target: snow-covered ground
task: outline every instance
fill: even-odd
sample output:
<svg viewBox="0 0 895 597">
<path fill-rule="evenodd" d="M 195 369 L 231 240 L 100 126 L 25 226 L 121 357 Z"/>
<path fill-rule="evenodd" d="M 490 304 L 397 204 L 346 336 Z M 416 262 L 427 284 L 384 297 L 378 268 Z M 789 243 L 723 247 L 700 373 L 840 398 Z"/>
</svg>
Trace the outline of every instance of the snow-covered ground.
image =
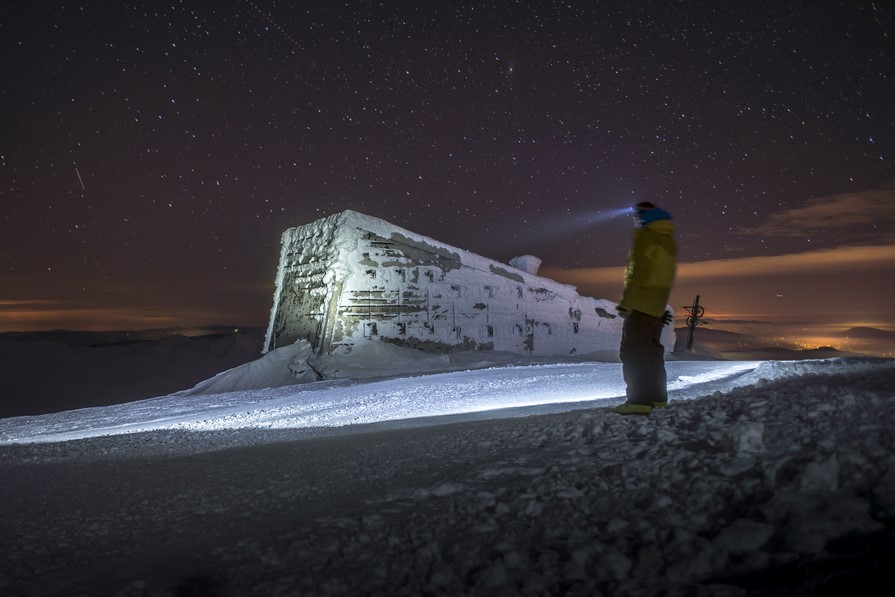
<svg viewBox="0 0 895 597">
<path fill-rule="evenodd" d="M 895 361 L 855 357 L 808 361 L 725 361 L 673 359 L 668 362 L 671 405 L 646 417 L 623 417 L 610 412 L 624 394 L 619 363 L 575 361 L 499 362 L 491 355 L 397 359 L 395 352 L 310 363 L 342 379 L 283 386 L 282 365 L 301 365 L 295 354 L 268 354 L 264 359 L 239 367 L 177 395 L 37 416 L 0 418 L 0 593 L 15 595 L 547 595 L 748 595 L 889 594 L 888 569 L 895 557 Z M 395 375 L 376 379 L 377 359 L 391 361 Z"/>
</svg>

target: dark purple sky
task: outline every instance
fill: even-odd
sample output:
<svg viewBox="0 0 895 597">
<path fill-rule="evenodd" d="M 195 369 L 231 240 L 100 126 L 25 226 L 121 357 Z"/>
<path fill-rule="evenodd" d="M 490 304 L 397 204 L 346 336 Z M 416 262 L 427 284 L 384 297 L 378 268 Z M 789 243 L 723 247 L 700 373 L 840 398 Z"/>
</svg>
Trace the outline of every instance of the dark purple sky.
<svg viewBox="0 0 895 597">
<path fill-rule="evenodd" d="M 0 6 L 2 128 L 0 134 L 0 330 L 64 328 L 122 329 L 209 324 L 265 325 L 268 316 L 281 231 L 350 208 L 500 261 L 525 253 L 538 255 L 552 276 L 614 300 L 621 284 L 590 282 L 624 261 L 631 224 L 623 218 L 582 226 L 598 213 L 650 198 L 672 212 L 680 228 L 682 275 L 674 303 L 686 304 L 700 290 L 719 316 L 829 319 L 851 295 L 862 305 L 841 321 L 895 327 L 893 270 L 895 262 L 895 6 L 889 2 L 424 2 L 191 2 L 31 2 L 8 0 Z"/>
</svg>

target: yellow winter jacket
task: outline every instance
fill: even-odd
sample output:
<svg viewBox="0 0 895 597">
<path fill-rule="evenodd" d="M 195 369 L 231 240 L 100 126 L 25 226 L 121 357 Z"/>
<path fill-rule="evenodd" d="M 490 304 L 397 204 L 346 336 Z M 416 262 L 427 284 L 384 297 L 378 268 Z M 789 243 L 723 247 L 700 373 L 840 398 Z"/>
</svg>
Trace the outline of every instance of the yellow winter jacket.
<svg viewBox="0 0 895 597">
<path fill-rule="evenodd" d="M 669 220 L 657 220 L 644 225 L 643 228 L 632 230 L 633 242 L 628 256 L 625 272 L 624 288 L 619 304 L 620 310 L 629 312 L 635 310 L 657 317 L 662 316 L 667 307 L 668 301 L 676 272 L 677 246 L 673 236 L 677 226 Z"/>
</svg>

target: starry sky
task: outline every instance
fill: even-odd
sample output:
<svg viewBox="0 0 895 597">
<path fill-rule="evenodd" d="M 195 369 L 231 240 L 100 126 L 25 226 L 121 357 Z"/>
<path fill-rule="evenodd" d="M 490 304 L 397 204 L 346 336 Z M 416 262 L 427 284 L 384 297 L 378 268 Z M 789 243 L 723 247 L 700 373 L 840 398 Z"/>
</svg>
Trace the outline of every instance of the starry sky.
<svg viewBox="0 0 895 597">
<path fill-rule="evenodd" d="M 628 217 L 607 218 L 610 211 L 650 199 L 671 212 L 677 224 L 681 266 L 672 304 L 689 305 L 697 293 L 715 320 L 818 322 L 895 328 L 895 4 L 881 1 L 503 1 L 80 1 L 33 2 L 6 0 L 0 8 L 0 41 L 4 66 L 0 73 L 0 331 L 55 329 L 138 329 L 215 324 L 249 326 L 267 325 L 282 231 L 349 208 L 502 262 L 527 253 L 543 259 L 542 274 L 577 285 L 582 294 L 617 300 L 632 226 Z"/>
</svg>

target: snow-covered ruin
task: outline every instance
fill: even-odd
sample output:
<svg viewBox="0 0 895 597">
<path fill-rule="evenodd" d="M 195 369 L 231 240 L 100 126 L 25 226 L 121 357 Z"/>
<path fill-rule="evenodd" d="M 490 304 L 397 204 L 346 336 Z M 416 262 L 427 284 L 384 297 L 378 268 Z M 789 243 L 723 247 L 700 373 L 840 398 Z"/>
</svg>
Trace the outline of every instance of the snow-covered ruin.
<svg viewBox="0 0 895 597">
<path fill-rule="evenodd" d="M 352 211 L 344 211 L 306 225 L 288 229 L 283 235 L 271 315 L 263 352 L 306 339 L 318 356 L 349 350 L 360 342 L 381 341 L 431 352 L 447 352 L 465 350 L 492 350 L 539 356 L 617 354 L 623 324 L 611 301 L 580 296 L 574 287 L 536 275 L 541 260 L 528 255 L 512 259 L 510 266 L 405 230 L 380 219 Z M 674 349 L 673 326 L 666 326 L 662 339 L 667 352 Z"/>
</svg>

